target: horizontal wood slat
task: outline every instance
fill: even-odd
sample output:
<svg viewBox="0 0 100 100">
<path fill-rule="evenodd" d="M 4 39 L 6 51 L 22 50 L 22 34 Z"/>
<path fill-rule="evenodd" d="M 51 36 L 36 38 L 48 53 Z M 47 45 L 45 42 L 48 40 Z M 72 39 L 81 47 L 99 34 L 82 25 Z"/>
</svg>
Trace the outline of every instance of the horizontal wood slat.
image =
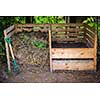
<svg viewBox="0 0 100 100">
<path fill-rule="evenodd" d="M 83 30 L 82 29 L 74 28 L 65 29 L 59 28 L 55 28 L 57 29 L 52 29 L 52 32 L 83 32 Z"/>
<path fill-rule="evenodd" d="M 15 33 L 15 30 L 14 30 L 10 32 L 7 36 L 10 37 Z"/>
<path fill-rule="evenodd" d="M 87 38 L 85 38 L 86 42 L 88 45 L 88 47 L 93 47 L 94 46 L 92 42 Z"/>
<path fill-rule="evenodd" d="M 15 26 L 13 25 L 4 30 L 5 32 L 6 30 L 7 35 L 10 31 L 14 30 Z"/>
<path fill-rule="evenodd" d="M 94 37 L 93 39 L 90 35 L 86 34 L 85 37 L 86 38 L 94 45 Z"/>
<path fill-rule="evenodd" d="M 95 34 L 92 32 L 91 32 L 86 29 L 85 28 L 85 33 L 90 35 L 90 36 L 94 38 Z"/>
<path fill-rule="evenodd" d="M 94 70 L 94 61 L 92 60 L 53 60 L 52 62 L 53 70 Z"/>
<path fill-rule="evenodd" d="M 94 49 L 92 48 L 85 48 L 87 49 L 83 48 L 65 48 L 67 49 L 59 48 L 52 48 L 51 50 L 52 54 L 52 58 L 94 58 Z"/>
<path fill-rule="evenodd" d="M 90 30 L 95 33 L 96 29 L 95 31 L 95 28 L 88 26 L 90 25 L 84 24 L 85 28 Z"/>
<path fill-rule="evenodd" d="M 63 38 L 52 38 L 52 41 L 62 42 L 66 42 L 77 41 L 82 41 L 82 38 L 78 39 L 80 38 L 65 38 L 61 37 Z"/>
<path fill-rule="evenodd" d="M 25 25 L 21 24 L 17 24 L 17 27 L 28 27 L 26 28 L 33 27 L 37 27 L 35 26 L 40 27 L 38 26 L 42 27 L 46 26 L 50 27 L 50 24 L 23 24 Z"/>
</svg>

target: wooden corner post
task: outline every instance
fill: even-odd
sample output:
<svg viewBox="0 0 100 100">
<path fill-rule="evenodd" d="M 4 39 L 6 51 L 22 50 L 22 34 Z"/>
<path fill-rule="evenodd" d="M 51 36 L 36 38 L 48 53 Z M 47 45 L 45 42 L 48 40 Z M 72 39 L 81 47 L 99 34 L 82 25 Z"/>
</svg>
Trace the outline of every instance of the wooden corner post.
<svg viewBox="0 0 100 100">
<path fill-rule="evenodd" d="M 96 71 L 97 61 L 97 40 L 98 38 L 97 31 L 95 31 L 95 39 L 94 43 L 95 41 L 94 46 L 94 68 Z"/>
<path fill-rule="evenodd" d="M 6 56 L 7 60 L 8 70 L 11 71 L 10 61 L 9 48 L 7 43 L 5 39 L 6 39 L 7 35 L 7 33 L 5 29 L 4 32 L 4 38 L 6 51 Z"/>
<path fill-rule="evenodd" d="M 50 55 L 49 53 L 50 57 L 49 56 L 50 59 L 50 70 L 52 73 L 52 61 L 51 48 L 51 30 L 49 30 L 49 47 Z"/>
</svg>

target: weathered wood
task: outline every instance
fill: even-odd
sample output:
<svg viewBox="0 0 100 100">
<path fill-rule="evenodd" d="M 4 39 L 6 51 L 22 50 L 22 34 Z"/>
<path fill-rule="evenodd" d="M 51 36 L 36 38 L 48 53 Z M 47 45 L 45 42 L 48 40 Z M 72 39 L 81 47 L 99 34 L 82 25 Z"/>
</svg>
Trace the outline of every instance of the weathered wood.
<svg viewBox="0 0 100 100">
<path fill-rule="evenodd" d="M 94 50 L 94 68 L 96 71 L 97 59 L 97 38 L 98 40 L 97 34 L 97 30 L 95 33 L 95 37 Z"/>
<path fill-rule="evenodd" d="M 94 46 L 94 38 L 93 38 L 87 34 L 86 34 L 85 38 L 87 38 Z"/>
<path fill-rule="evenodd" d="M 4 38 L 6 51 L 6 56 L 7 60 L 8 70 L 11 71 L 10 59 L 9 48 L 7 43 L 5 39 L 7 36 L 6 30 L 4 30 Z"/>
<path fill-rule="evenodd" d="M 90 25 L 84 24 L 85 28 L 89 30 L 90 30 L 90 31 L 95 33 L 96 29 L 95 31 L 95 28 L 88 26 Z"/>
<path fill-rule="evenodd" d="M 73 58 L 71 59 L 76 58 L 94 58 L 94 49 L 92 48 L 53 48 L 51 49 L 52 53 L 52 58 Z"/>
<path fill-rule="evenodd" d="M 92 60 L 53 60 L 52 62 L 53 70 L 95 70 L 94 67 L 94 61 Z"/>
<path fill-rule="evenodd" d="M 51 51 L 51 31 L 49 29 L 49 45 L 50 57 L 50 69 L 52 73 L 52 58 L 51 54 L 52 56 Z"/>
<path fill-rule="evenodd" d="M 10 33 L 8 33 L 7 37 L 11 37 L 15 32 L 15 30 L 11 31 Z"/>
<path fill-rule="evenodd" d="M 62 23 L 58 24 L 17 24 L 17 27 L 23 27 L 21 26 L 26 27 L 41 26 L 52 26 L 50 27 L 55 26 L 80 26 L 84 24 L 81 23 Z"/>
<path fill-rule="evenodd" d="M 43 27 L 41 26 L 45 27 L 49 27 L 51 25 L 49 24 L 17 24 L 17 27 L 28 27 L 26 28 L 30 27 L 29 28 L 37 26 Z"/>
<path fill-rule="evenodd" d="M 11 26 L 4 30 L 4 32 L 5 30 L 7 34 L 14 29 L 14 25 Z"/>
<path fill-rule="evenodd" d="M 87 38 L 85 38 L 86 42 L 88 45 L 88 47 L 93 47 L 94 46 L 92 42 L 91 44 L 91 41 Z"/>
<path fill-rule="evenodd" d="M 68 26 L 73 27 L 80 26 L 84 25 L 81 23 L 66 23 L 62 24 L 51 24 L 51 26 Z"/>
<path fill-rule="evenodd" d="M 80 32 L 78 31 L 83 32 L 83 30 L 81 29 L 73 28 L 65 29 L 59 28 L 55 28 L 57 29 L 52 29 L 53 32 Z"/>
<path fill-rule="evenodd" d="M 52 38 L 52 41 L 64 42 L 68 42 L 77 41 L 82 41 L 82 38 L 78 39 L 80 38 Z"/>
<path fill-rule="evenodd" d="M 90 36 L 94 38 L 95 35 L 94 32 L 91 32 L 86 29 L 85 28 L 85 33 L 90 35 Z"/>
<path fill-rule="evenodd" d="M 16 31 L 17 32 L 21 32 L 24 31 L 20 28 L 17 28 Z"/>
</svg>

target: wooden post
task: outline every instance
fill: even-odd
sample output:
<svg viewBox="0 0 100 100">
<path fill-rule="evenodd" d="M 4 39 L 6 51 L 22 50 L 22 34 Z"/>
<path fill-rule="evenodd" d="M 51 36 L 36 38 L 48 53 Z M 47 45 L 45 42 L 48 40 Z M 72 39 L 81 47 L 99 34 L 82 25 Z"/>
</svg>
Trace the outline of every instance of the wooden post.
<svg viewBox="0 0 100 100">
<path fill-rule="evenodd" d="M 95 41 L 94 46 L 94 70 L 96 70 L 97 60 L 97 30 L 95 33 L 95 39 L 94 43 Z"/>
<path fill-rule="evenodd" d="M 7 60 L 8 70 L 11 71 L 10 61 L 9 48 L 7 43 L 5 39 L 7 35 L 6 30 L 4 30 L 4 38 L 6 51 L 6 56 Z"/>
<path fill-rule="evenodd" d="M 50 70 L 52 73 L 52 60 L 51 47 L 51 30 L 49 30 L 49 45 L 50 57 Z"/>
</svg>

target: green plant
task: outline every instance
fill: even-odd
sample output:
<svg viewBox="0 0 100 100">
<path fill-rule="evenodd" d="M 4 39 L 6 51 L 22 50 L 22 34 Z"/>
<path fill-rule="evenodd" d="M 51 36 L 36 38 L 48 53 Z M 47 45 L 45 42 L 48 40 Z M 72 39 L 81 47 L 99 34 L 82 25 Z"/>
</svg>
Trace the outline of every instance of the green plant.
<svg viewBox="0 0 100 100">
<path fill-rule="evenodd" d="M 16 17 L 14 17 L 14 23 L 16 23 L 25 24 L 26 22 L 26 17 L 18 16 Z"/>
<path fill-rule="evenodd" d="M 65 21 L 63 17 L 64 16 L 34 16 L 35 23 L 41 24 L 52 23 L 52 24 L 57 23 L 65 23 Z"/>
<path fill-rule="evenodd" d="M 98 22 L 95 22 L 94 18 L 95 20 L 95 17 L 90 17 L 88 18 L 82 22 L 88 24 L 89 26 L 94 28 L 97 29 L 98 29 L 98 33 L 99 41 L 100 43 L 100 22 L 96 23 Z"/>
<path fill-rule="evenodd" d="M 46 48 L 46 44 L 47 45 L 45 42 L 34 40 L 33 42 L 32 40 L 32 45 L 33 43 L 36 47 L 41 49 L 42 48 Z"/>
</svg>

